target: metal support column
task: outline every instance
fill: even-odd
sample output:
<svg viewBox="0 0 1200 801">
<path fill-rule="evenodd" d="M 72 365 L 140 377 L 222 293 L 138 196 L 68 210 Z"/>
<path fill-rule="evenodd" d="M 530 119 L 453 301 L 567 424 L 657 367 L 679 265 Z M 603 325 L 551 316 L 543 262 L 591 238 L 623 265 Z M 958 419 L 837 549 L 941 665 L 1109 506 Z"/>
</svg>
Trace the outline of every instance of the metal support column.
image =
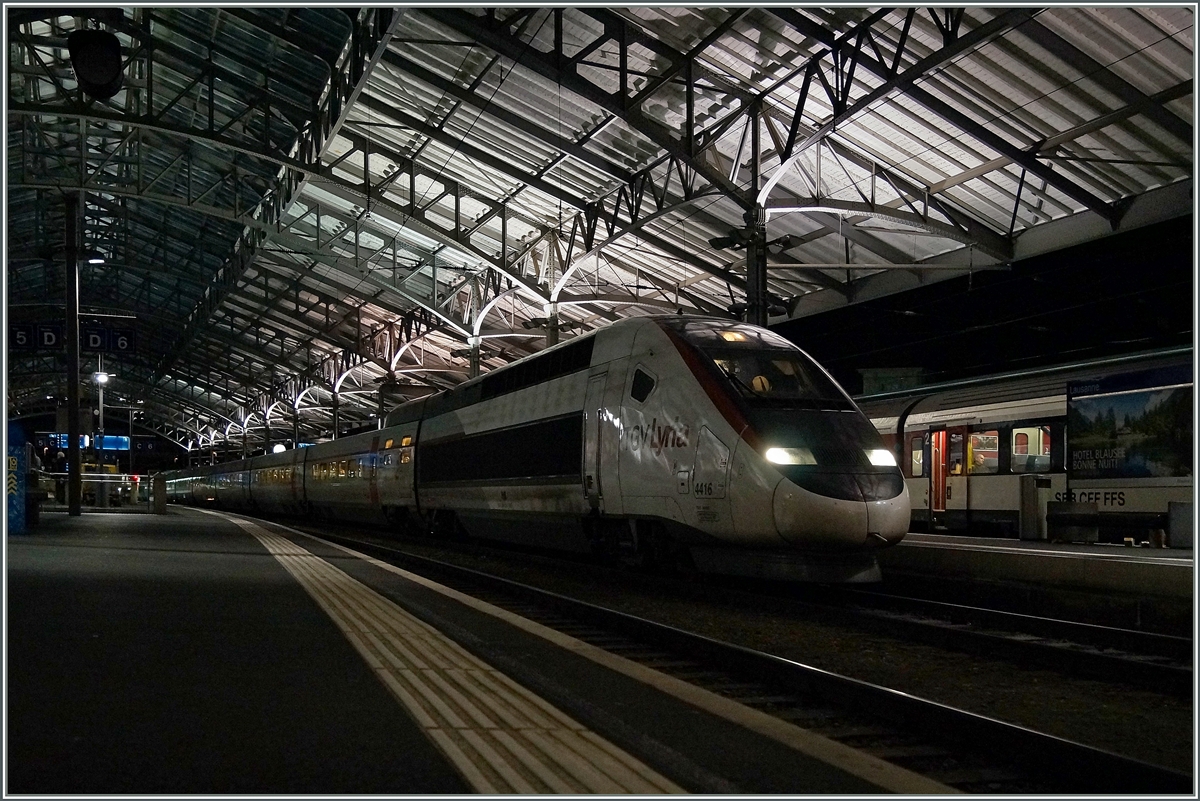
<svg viewBox="0 0 1200 801">
<path fill-rule="evenodd" d="M 480 371 L 480 352 L 481 338 L 472 336 L 468 340 L 470 354 L 469 377 L 473 378 L 478 376 Z"/>
<path fill-rule="evenodd" d="M 549 305 L 547 340 L 547 347 L 552 346 L 558 343 L 559 339 L 559 325 L 558 306 L 555 302 Z"/>
<path fill-rule="evenodd" d="M 79 275 L 78 264 L 79 248 L 78 237 L 80 205 L 80 196 L 76 193 L 66 193 L 65 198 L 66 212 L 65 255 L 66 319 L 67 382 L 68 492 L 68 514 L 74 516 L 81 515 L 82 486 L 81 481 L 80 424 L 79 329 Z"/>
<path fill-rule="evenodd" d="M 768 319 L 767 264 L 766 230 L 765 223 L 766 215 L 765 210 L 761 205 L 757 204 L 744 216 L 747 227 L 748 240 L 746 248 L 747 288 L 747 312 L 746 321 L 754 325 L 766 326 Z"/>
<path fill-rule="evenodd" d="M 105 473 L 105 460 L 104 445 L 105 441 L 104 412 L 104 381 L 98 377 L 102 374 L 102 363 L 98 362 L 97 382 L 98 396 L 98 426 L 95 437 L 95 447 L 98 465 L 97 469 L 98 475 L 96 483 L 96 507 L 102 509 L 107 509 L 109 505 L 108 500 L 109 488 L 104 477 Z"/>
<path fill-rule="evenodd" d="M 337 439 L 339 435 L 340 420 L 339 397 L 339 393 L 335 391 L 332 396 L 332 438 Z"/>
<path fill-rule="evenodd" d="M 394 375 L 390 374 L 381 383 L 378 390 L 378 412 L 379 428 L 383 428 L 388 414 L 395 408 L 408 400 L 403 392 L 404 386 L 395 379 Z"/>
</svg>

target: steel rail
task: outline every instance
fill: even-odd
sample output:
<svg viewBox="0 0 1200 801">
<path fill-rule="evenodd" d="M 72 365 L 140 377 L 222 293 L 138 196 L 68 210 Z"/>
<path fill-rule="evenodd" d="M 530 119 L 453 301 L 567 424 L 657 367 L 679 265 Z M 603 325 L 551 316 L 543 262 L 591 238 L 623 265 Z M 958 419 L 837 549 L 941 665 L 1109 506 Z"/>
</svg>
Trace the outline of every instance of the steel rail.
<svg viewBox="0 0 1200 801">
<path fill-rule="evenodd" d="M 882 633 L 929 645 L 1061 672 L 1068 675 L 1128 684 L 1140 688 L 1190 698 L 1194 690 L 1194 676 L 1191 664 L 1192 641 L 1182 638 L 973 607 L 892 596 L 877 595 L 867 599 L 867 593 L 859 593 L 857 600 L 843 595 L 846 605 L 836 608 L 872 619 Z M 940 618 L 919 620 L 900 616 L 905 612 Z M 1113 649 L 1120 653 L 1106 652 L 1102 648 Z M 1164 657 L 1172 662 L 1155 661 Z"/>
<path fill-rule="evenodd" d="M 890 611 L 896 608 L 941 617 L 953 622 L 967 622 L 999 630 L 1017 632 L 1120 650 L 1147 656 L 1159 656 L 1190 663 L 1194 656 L 1195 644 L 1192 638 L 1071 620 L 1033 615 L 996 609 L 859 589 L 841 589 L 841 593 L 852 603 L 863 603 Z"/>
</svg>

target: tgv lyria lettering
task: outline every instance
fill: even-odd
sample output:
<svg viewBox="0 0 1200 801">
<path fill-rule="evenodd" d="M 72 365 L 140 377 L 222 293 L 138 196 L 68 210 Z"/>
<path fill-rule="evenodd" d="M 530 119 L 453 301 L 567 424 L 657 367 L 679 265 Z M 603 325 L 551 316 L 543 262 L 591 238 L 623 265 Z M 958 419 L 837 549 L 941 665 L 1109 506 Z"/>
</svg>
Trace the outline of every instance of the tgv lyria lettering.
<svg viewBox="0 0 1200 801">
<path fill-rule="evenodd" d="M 660 426 L 656 417 L 648 424 L 639 424 L 630 426 L 628 443 L 631 451 L 638 451 L 644 447 L 650 447 L 655 454 L 660 454 L 664 449 L 673 448 L 686 448 L 689 443 L 688 437 L 691 429 L 686 425 L 681 425 L 678 417 L 671 423 Z"/>
</svg>

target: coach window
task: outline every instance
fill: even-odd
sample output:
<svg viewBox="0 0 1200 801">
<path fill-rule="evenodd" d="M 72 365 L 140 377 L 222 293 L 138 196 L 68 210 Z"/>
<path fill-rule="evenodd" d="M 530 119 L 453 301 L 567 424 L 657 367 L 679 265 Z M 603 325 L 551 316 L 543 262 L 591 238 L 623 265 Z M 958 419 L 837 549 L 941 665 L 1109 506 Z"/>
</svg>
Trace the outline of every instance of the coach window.
<svg viewBox="0 0 1200 801">
<path fill-rule="evenodd" d="M 923 452 L 924 440 L 923 436 L 911 437 L 910 443 L 911 457 L 911 477 L 919 477 L 923 476 Z"/>
<path fill-rule="evenodd" d="M 987 430 L 970 433 L 968 445 L 968 472 L 973 475 L 998 474 L 999 440 L 999 430 Z"/>
<path fill-rule="evenodd" d="M 650 375 L 639 368 L 635 370 L 630 392 L 631 397 L 640 403 L 645 401 L 655 386 L 655 381 Z"/>
<path fill-rule="evenodd" d="M 947 462 L 949 475 L 963 475 L 965 471 L 963 466 L 964 462 L 964 438 L 962 434 L 958 433 L 952 433 L 949 435 L 948 458 Z"/>
<path fill-rule="evenodd" d="M 1050 468 L 1051 452 L 1051 434 L 1049 426 L 1026 426 L 1013 429 L 1011 445 L 1012 449 L 1011 466 L 1013 473 L 1035 473 L 1048 472 Z"/>
</svg>

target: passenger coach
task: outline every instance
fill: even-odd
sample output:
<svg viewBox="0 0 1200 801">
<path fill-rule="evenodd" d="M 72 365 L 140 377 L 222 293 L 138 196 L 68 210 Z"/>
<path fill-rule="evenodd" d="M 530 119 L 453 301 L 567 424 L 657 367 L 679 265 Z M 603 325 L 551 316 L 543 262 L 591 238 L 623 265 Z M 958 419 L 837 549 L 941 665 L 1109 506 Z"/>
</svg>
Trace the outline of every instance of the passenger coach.
<svg viewBox="0 0 1200 801">
<path fill-rule="evenodd" d="M 1049 481 L 1039 514 L 1044 521 L 1047 501 L 1093 502 L 1113 528 L 1110 538 L 1120 538 L 1128 528 L 1159 528 L 1172 503 L 1192 503 L 1194 451 L 1192 350 L 1187 348 L 925 387 L 857 399 L 861 407 L 895 451 L 912 499 L 912 530 L 941 530 L 1016 537 L 1019 529 L 1020 476 L 1033 475 Z"/>
</svg>

